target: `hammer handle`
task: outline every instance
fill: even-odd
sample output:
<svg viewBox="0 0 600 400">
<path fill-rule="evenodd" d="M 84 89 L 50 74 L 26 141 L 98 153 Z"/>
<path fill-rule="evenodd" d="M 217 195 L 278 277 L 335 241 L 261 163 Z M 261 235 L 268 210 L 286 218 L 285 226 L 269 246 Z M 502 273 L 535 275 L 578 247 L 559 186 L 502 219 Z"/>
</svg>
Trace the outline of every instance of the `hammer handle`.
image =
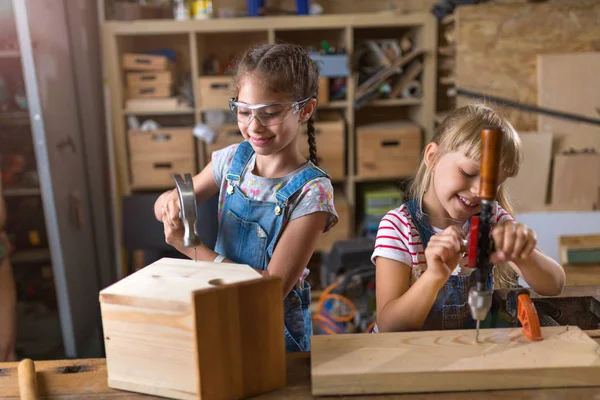
<svg viewBox="0 0 600 400">
<path fill-rule="evenodd" d="M 482 146 L 481 163 L 479 197 L 485 200 L 492 200 L 496 197 L 500 164 L 500 151 L 502 139 L 502 131 L 498 129 L 490 129 L 486 128 L 481 131 Z"/>
<path fill-rule="evenodd" d="M 30 359 L 24 359 L 19 363 L 18 368 L 18 379 L 20 396 L 20 400 L 39 400 L 35 368 L 34 362 Z"/>
</svg>

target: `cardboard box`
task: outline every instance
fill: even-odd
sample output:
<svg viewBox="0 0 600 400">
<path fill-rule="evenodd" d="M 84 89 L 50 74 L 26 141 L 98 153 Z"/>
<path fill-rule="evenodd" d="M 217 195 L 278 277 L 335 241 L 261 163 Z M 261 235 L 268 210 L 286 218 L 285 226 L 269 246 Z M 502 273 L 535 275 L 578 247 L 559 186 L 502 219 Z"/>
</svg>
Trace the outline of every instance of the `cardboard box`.
<svg viewBox="0 0 600 400">
<path fill-rule="evenodd" d="M 417 124 L 407 121 L 402 122 L 384 123 L 361 126 L 357 128 L 357 171 L 359 178 L 404 178 L 412 176 L 417 169 L 422 149 L 422 130 Z"/>
<path fill-rule="evenodd" d="M 232 76 L 207 76 L 205 77 L 199 77 L 197 89 L 198 105 L 202 110 L 221 109 L 229 110 L 229 99 L 235 96 L 235 89 Z"/>
<path fill-rule="evenodd" d="M 286 363 L 282 285 L 280 277 L 264 277 L 246 265 L 163 258 L 102 290 L 99 297 L 101 310 L 109 387 L 124 390 L 177 399 L 240 399 L 260 394 L 286 386 Z"/>
</svg>

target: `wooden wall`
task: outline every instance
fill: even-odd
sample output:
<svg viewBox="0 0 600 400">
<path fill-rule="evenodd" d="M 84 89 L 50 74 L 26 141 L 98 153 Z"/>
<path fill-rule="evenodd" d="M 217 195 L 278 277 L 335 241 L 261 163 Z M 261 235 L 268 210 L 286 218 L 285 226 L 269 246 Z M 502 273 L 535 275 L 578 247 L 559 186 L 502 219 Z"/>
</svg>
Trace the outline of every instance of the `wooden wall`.
<svg viewBox="0 0 600 400">
<path fill-rule="evenodd" d="M 459 7 L 456 16 L 457 37 L 456 58 L 456 83 L 457 87 L 535 105 L 537 101 L 537 54 L 571 52 L 600 51 L 600 0 L 572 0 L 537 4 L 493 4 L 489 3 L 466 7 Z M 510 119 L 517 129 L 533 131 L 537 129 L 537 114 L 517 111 L 513 109 L 506 109 Z M 472 100 L 465 97 L 458 97 L 457 106 L 464 105 Z M 567 75 L 563 78 L 566 86 L 571 77 Z"/>
</svg>

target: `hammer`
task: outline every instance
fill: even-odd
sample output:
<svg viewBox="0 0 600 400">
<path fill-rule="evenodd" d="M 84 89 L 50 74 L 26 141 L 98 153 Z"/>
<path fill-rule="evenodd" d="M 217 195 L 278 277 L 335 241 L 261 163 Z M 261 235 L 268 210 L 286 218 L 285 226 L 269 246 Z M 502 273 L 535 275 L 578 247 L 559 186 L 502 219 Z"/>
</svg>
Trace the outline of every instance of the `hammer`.
<svg viewBox="0 0 600 400">
<path fill-rule="evenodd" d="M 37 385 L 36 374 L 34 362 L 30 359 L 23 359 L 18 366 L 18 379 L 20 398 L 22 400 L 39 400 Z"/>
<path fill-rule="evenodd" d="M 179 217 L 184 226 L 184 247 L 190 248 L 195 247 L 201 244 L 201 241 L 198 235 L 196 227 L 197 212 L 196 203 L 196 199 L 194 191 L 193 182 L 191 174 L 187 173 L 183 177 L 179 174 L 173 174 L 172 176 L 175 182 L 180 202 L 180 208 Z M 194 261 L 196 261 L 196 255 L 194 250 Z"/>
</svg>

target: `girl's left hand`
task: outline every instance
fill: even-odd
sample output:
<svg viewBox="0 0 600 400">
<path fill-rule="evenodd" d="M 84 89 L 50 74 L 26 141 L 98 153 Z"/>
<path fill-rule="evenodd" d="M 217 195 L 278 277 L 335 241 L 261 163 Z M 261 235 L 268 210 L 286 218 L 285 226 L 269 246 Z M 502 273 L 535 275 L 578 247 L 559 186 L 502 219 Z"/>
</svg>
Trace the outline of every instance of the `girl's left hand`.
<svg viewBox="0 0 600 400">
<path fill-rule="evenodd" d="M 494 241 L 495 251 L 490 260 L 495 263 L 510 261 L 524 260 L 530 257 L 537 245 L 537 240 L 535 232 L 527 227 L 523 224 L 508 221 L 503 224 L 495 226 L 492 232 L 492 237 Z"/>
<path fill-rule="evenodd" d="M 182 224 L 178 226 L 173 225 L 169 220 L 164 212 L 162 218 L 164 230 L 165 239 L 166 243 L 174 247 L 179 250 L 183 248 L 183 238 L 185 230 Z"/>
</svg>

